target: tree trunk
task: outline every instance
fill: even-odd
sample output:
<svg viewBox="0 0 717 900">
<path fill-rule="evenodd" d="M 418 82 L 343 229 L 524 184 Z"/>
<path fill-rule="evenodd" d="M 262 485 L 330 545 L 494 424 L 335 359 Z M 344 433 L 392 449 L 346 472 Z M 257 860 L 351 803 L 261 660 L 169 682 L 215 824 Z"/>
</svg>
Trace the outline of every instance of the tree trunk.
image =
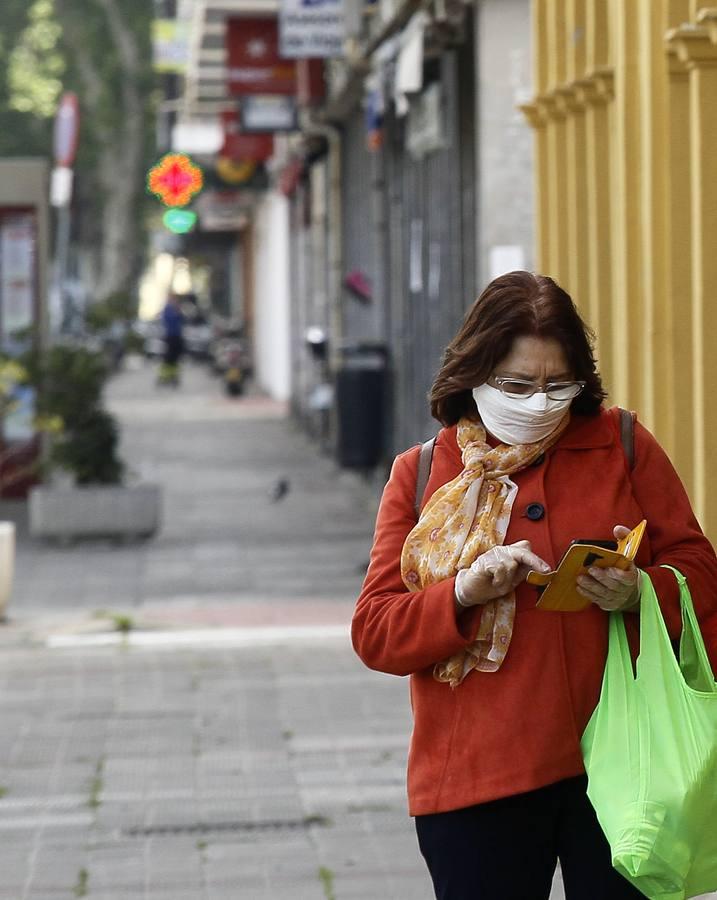
<svg viewBox="0 0 717 900">
<path fill-rule="evenodd" d="M 121 125 L 111 142 L 103 147 L 100 168 L 100 177 L 106 199 L 103 214 L 103 236 L 100 260 L 100 272 L 96 289 L 97 299 L 102 299 L 114 292 L 126 289 L 135 275 L 139 246 L 139 224 L 137 220 L 138 192 L 144 181 L 143 170 L 144 104 L 138 88 L 142 65 L 136 38 L 132 29 L 122 17 L 120 4 L 113 0 L 96 0 L 107 16 L 109 31 L 121 61 L 123 74 L 121 91 L 123 107 L 120 119 Z"/>
<path fill-rule="evenodd" d="M 122 73 L 120 103 L 111 126 L 103 125 L 102 107 L 103 101 L 102 72 L 88 45 L 76 19 L 77 11 L 68 0 L 56 0 L 56 12 L 63 23 L 64 39 L 72 51 L 74 63 L 82 85 L 81 102 L 86 127 L 91 129 L 99 147 L 98 184 L 100 189 L 101 225 L 98 244 L 90 249 L 96 263 L 90 267 L 97 275 L 94 284 L 86 285 L 94 299 L 100 300 L 117 291 L 127 290 L 135 277 L 140 253 L 139 196 L 144 180 L 143 164 L 145 102 L 139 87 L 143 64 L 136 35 L 123 17 L 120 3 L 115 0 L 93 0 L 105 16 L 109 38 L 119 59 Z"/>
</svg>

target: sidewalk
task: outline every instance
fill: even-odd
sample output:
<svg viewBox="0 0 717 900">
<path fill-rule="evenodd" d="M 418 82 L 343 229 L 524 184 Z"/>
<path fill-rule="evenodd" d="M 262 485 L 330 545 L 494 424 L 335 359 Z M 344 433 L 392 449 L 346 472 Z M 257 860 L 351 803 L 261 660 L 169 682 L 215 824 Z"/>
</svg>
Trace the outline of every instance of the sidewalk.
<svg viewBox="0 0 717 900">
<path fill-rule="evenodd" d="M 284 421 L 284 408 L 257 397 L 230 401 L 202 369 L 189 369 L 180 391 L 156 393 L 147 368 L 127 372 L 112 384 L 109 401 L 123 422 L 124 452 L 136 474 L 162 482 L 165 490 L 165 520 L 158 538 L 140 545 L 84 544 L 61 548 L 29 542 L 20 522 L 16 581 L 7 624 L 0 631 L 0 813 L 0 899 L 51 900 L 81 896 L 111 900 L 261 900 L 431 899 L 432 894 L 405 809 L 404 773 L 410 724 L 406 682 L 367 671 L 353 655 L 347 637 L 348 622 L 370 548 L 374 511 L 355 478 L 339 472 Z M 283 499 L 273 499 L 280 477 L 290 485 Z M 124 640 L 116 629 L 122 619 L 133 626 Z"/>
<path fill-rule="evenodd" d="M 7 622 L 0 629 L 0 900 L 260 900 L 431 900 L 433 894 L 405 808 L 406 751 L 411 727 L 406 680 L 367 671 L 349 648 L 348 623 L 368 557 L 375 509 L 355 478 L 339 471 L 287 423 L 282 406 L 255 396 L 229 401 L 203 369 L 189 368 L 179 392 L 156 392 L 149 367 L 124 372 L 111 386 L 110 403 L 123 424 L 124 454 L 136 474 L 163 484 L 166 516 L 159 536 L 143 544 L 88 543 L 60 548 L 31 542 L 20 526 L 15 587 Z M 288 481 L 288 493 L 276 500 L 278 479 Z M 557 876 L 551 900 L 564 897 Z"/>
<path fill-rule="evenodd" d="M 256 619 L 256 615 L 282 620 L 287 608 L 318 602 L 326 615 L 326 604 L 353 602 L 368 556 L 374 513 L 354 477 L 338 470 L 332 461 L 321 456 L 285 419 L 285 407 L 260 397 L 224 398 L 220 385 L 201 368 L 189 367 L 180 391 L 155 389 L 150 366 L 127 372 L 110 384 L 109 405 L 122 422 L 123 451 L 131 476 L 162 483 L 164 491 L 164 521 L 159 536 L 139 546 L 94 542 L 65 549 L 28 543 L 20 522 L 16 583 L 10 613 L 15 622 L 28 614 L 73 610 L 83 616 L 98 610 L 143 612 L 193 610 L 200 616 Z M 276 502 L 272 497 L 281 478 L 289 491 Z"/>
</svg>

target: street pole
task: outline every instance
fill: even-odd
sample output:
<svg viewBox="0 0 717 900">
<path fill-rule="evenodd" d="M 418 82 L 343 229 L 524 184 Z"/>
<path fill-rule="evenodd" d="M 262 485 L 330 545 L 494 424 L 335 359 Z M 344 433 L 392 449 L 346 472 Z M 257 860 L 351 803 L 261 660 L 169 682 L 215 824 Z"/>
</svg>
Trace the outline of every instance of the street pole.
<svg viewBox="0 0 717 900">
<path fill-rule="evenodd" d="M 51 329 L 57 333 L 66 333 L 70 328 L 72 311 L 70 298 L 65 290 L 65 283 L 69 245 L 71 218 L 70 203 L 58 207 L 57 214 L 57 224 L 53 280 L 52 297 L 57 305 L 55 310 L 50 309 Z M 53 323 L 53 312 L 56 316 Z"/>
<path fill-rule="evenodd" d="M 56 334 L 65 332 L 70 329 L 72 318 L 72 304 L 65 287 L 70 237 L 72 188 L 73 184 L 73 164 L 77 150 L 79 130 L 79 105 L 77 95 L 67 91 L 61 98 L 55 120 L 53 139 L 53 151 L 55 166 L 52 172 L 50 191 L 50 202 L 57 210 L 55 252 L 52 285 L 50 293 L 50 330 Z"/>
</svg>

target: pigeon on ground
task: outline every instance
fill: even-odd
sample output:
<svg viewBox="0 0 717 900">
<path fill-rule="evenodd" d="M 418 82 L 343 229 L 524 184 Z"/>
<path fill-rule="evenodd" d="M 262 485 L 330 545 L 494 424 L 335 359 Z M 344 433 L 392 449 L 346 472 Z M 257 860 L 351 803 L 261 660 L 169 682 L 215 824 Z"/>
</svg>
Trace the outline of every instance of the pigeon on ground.
<svg viewBox="0 0 717 900">
<path fill-rule="evenodd" d="M 280 501 L 289 493 L 290 487 L 290 482 L 288 478 L 284 477 L 280 477 L 273 485 L 269 494 L 270 500 L 275 503 Z"/>
</svg>

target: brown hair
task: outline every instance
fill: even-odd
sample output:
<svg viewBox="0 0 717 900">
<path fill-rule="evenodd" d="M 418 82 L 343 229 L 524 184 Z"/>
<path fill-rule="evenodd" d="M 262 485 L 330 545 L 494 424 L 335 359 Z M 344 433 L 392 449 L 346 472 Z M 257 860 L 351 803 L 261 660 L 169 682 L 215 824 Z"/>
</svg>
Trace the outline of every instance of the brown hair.
<svg viewBox="0 0 717 900">
<path fill-rule="evenodd" d="M 432 416 L 446 426 L 454 425 L 462 416 L 476 412 L 471 390 L 487 381 L 496 366 L 510 351 L 515 337 L 530 336 L 555 339 L 563 348 L 575 378 L 586 382 L 585 390 L 572 402 L 572 410 L 578 414 L 595 415 L 606 396 L 597 368 L 593 351 L 594 334 L 580 316 L 570 296 L 550 277 L 523 271 L 514 271 L 496 278 L 488 284 L 468 312 L 460 329 L 445 351 L 442 364 L 429 395 Z"/>
</svg>

